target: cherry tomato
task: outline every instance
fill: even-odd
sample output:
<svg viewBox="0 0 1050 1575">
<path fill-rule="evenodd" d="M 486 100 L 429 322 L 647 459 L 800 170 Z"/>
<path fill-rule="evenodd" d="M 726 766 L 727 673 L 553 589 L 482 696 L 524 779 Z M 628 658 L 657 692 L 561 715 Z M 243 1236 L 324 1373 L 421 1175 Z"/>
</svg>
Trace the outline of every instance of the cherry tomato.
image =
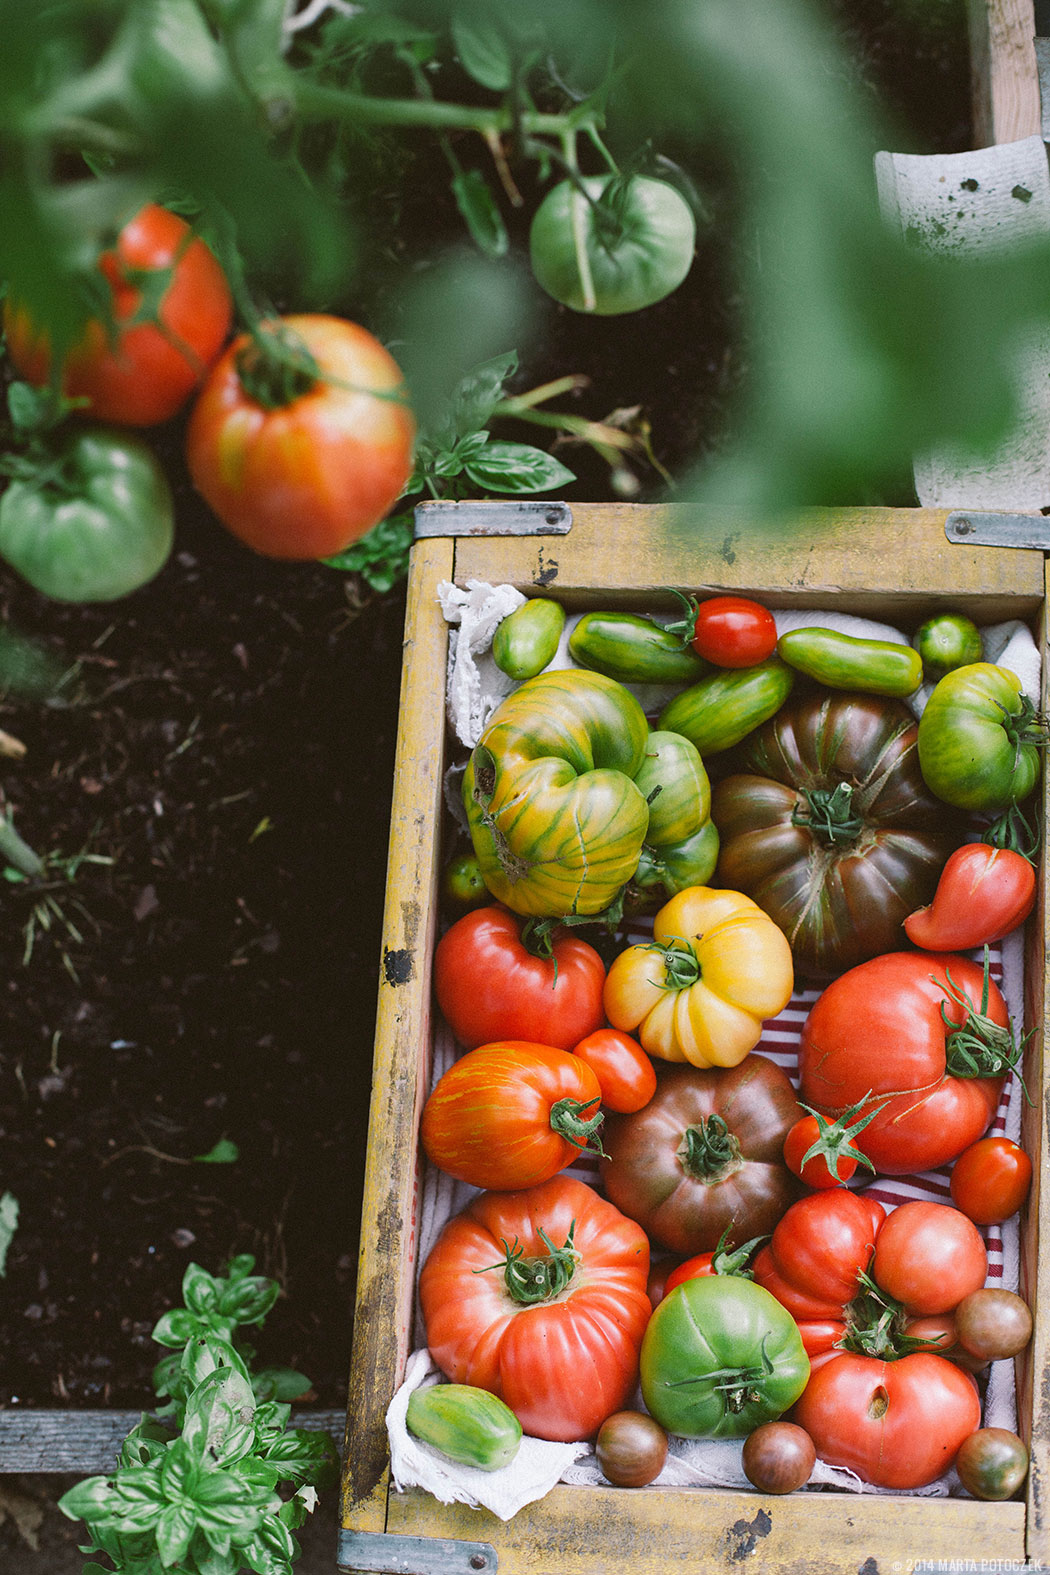
<svg viewBox="0 0 1050 1575">
<path fill-rule="evenodd" d="M 134 426 L 151 426 L 174 416 L 215 359 L 230 332 L 233 305 L 225 276 L 211 251 L 180 216 L 150 203 L 123 227 L 113 248 L 100 255 L 98 266 L 110 290 L 115 333 L 97 317 L 89 320 L 81 339 L 64 358 L 62 385 L 66 396 L 87 400 L 80 413 L 93 418 Z M 14 302 L 5 309 L 5 327 L 11 360 L 24 378 L 40 387 L 48 381 L 52 353 L 47 331 Z"/>
<path fill-rule="evenodd" d="M 879 1106 L 875 1105 L 865 1114 L 857 1116 L 867 1102 L 866 1097 L 831 1121 L 819 1112 L 811 1111 L 794 1124 L 784 1141 L 784 1160 L 789 1169 L 807 1185 L 818 1191 L 846 1183 L 853 1176 L 859 1162 L 873 1170 L 869 1160 L 851 1141 L 878 1113 Z"/>
<path fill-rule="evenodd" d="M 1021 1297 L 1005 1288 L 983 1287 L 963 1298 L 955 1309 L 953 1316 L 957 1342 L 964 1350 L 984 1361 L 994 1361 L 1013 1357 L 1026 1347 L 1032 1335 L 1033 1321 L 1029 1308 Z"/>
<path fill-rule="evenodd" d="M 664 1428 L 649 1414 L 631 1410 L 615 1412 L 603 1422 L 596 1439 L 595 1448 L 598 1464 L 608 1481 L 617 1486 L 628 1487 L 643 1486 L 653 1481 L 663 1468 L 667 1456 L 668 1436 Z"/>
<path fill-rule="evenodd" d="M 1000 1223 L 1016 1213 L 1027 1197 L 1032 1179 L 1032 1163 L 1026 1152 L 1006 1136 L 993 1135 L 978 1140 L 959 1155 L 952 1169 L 950 1181 L 951 1196 L 957 1207 L 978 1225 Z"/>
<path fill-rule="evenodd" d="M 491 894 L 484 882 L 476 855 L 472 852 L 460 852 L 449 859 L 442 870 L 441 885 L 441 896 L 448 909 L 461 914 L 480 906 L 491 904 Z"/>
<path fill-rule="evenodd" d="M 760 1425 L 745 1440 L 742 1453 L 743 1470 L 748 1479 L 760 1492 L 779 1495 L 796 1491 L 809 1480 L 817 1456 L 813 1441 L 804 1429 L 793 1423 L 781 1421 L 772 1421 Z"/>
<path fill-rule="evenodd" d="M 634 1113 L 647 1105 L 657 1089 L 657 1074 L 652 1061 L 635 1039 L 620 1030 L 605 1028 L 586 1036 L 573 1047 L 573 1053 L 590 1067 L 596 1076 L 601 1089 L 602 1103 L 607 1109 L 620 1113 Z"/>
<path fill-rule="evenodd" d="M 963 1297 L 983 1286 L 987 1275 L 987 1250 L 977 1227 L 961 1212 L 943 1204 L 915 1200 L 896 1207 L 879 1229 L 870 1273 L 881 1288 L 915 1314 L 931 1314 L 954 1309 Z"/>
<path fill-rule="evenodd" d="M 964 1440 L 956 1456 L 955 1466 L 963 1486 L 973 1497 L 986 1501 L 1001 1501 L 1011 1498 L 1019 1489 L 1027 1476 L 1029 1461 L 1027 1449 L 1019 1437 L 1008 1430 L 996 1428 L 981 1428 Z"/>
<path fill-rule="evenodd" d="M 737 596 L 722 596 L 708 599 L 698 604 L 691 644 L 698 655 L 718 666 L 730 668 L 746 668 L 763 662 L 773 654 L 777 643 L 777 632 L 773 615 L 759 603 Z"/>
</svg>

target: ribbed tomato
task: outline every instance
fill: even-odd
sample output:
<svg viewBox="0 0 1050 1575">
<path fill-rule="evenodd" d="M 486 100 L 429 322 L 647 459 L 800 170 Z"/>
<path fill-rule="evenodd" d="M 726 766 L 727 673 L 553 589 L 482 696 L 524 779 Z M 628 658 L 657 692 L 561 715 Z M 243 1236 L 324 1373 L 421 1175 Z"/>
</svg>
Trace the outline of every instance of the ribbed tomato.
<svg viewBox="0 0 1050 1575">
<path fill-rule="evenodd" d="M 835 1118 L 852 1105 L 882 1105 L 854 1141 L 881 1174 L 911 1174 L 944 1165 L 981 1136 L 994 1114 L 1005 1074 L 1018 1056 L 1009 1028 L 1009 1015 L 1000 991 L 975 962 L 962 956 L 922 952 L 891 952 L 864 962 L 831 982 L 816 1001 L 802 1030 L 799 1063 L 801 1096 L 806 1103 Z"/>
<path fill-rule="evenodd" d="M 951 812 L 926 788 L 919 769 L 916 720 L 900 702 L 869 695 L 824 693 L 790 702 L 740 746 L 733 758 L 733 772 L 713 789 L 712 815 L 722 840 L 716 877 L 724 885 L 746 892 L 773 918 L 789 939 L 798 972 L 810 975 L 834 974 L 903 943 L 903 919 L 932 897 L 941 868 L 960 837 Z"/>
<path fill-rule="evenodd" d="M 589 1186 L 568 1176 L 557 1176 L 539 1186 L 511 1193 L 484 1192 L 444 1227 L 421 1272 L 419 1291 L 428 1345 L 435 1362 L 452 1381 L 476 1385 L 498 1395 L 515 1412 L 527 1434 L 551 1440 L 572 1441 L 592 1437 L 606 1417 L 627 1405 L 637 1383 L 639 1350 L 652 1309 L 646 1288 L 650 1252 L 644 1232 Z"/>
<path fill-rule="evenodd" d="M 590 1067 L 570 1053 L 547 1045 L 510 1040 L 481 1046 L 465 1054 L 443 1074 L 427 1100 L 422 1116 L 421 1141 L 430 1160 L 446 1173 L 477 1187 L 510 1191 L 544 1182 L 574 1161 L 596 1136 L 602 1121 L 600 1085 Z"/>
</svg>

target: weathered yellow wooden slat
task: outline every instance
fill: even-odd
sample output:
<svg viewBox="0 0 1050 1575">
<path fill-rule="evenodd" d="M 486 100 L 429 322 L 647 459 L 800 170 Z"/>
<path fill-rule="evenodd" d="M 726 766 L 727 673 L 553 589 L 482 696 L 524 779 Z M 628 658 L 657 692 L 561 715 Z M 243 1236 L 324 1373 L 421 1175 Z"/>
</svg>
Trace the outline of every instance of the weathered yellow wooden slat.
<svg viewBox="0 0 1050 1575">
<path fill-rule="evenodd" d="M 829 598 L 848 598 L 851 609 L 870 616 L 923 616 L 924 596 L 930 607 L 946 599 L 988 621 L 1037 611 L 1043 594 L 1040 554 L 1001 548 L 965 547 L 947 542 L 944 532 L 945 511 L 892 509 L 813 510 L 795 516 L 790 524 L 760 532 L 745 518 L 664 505 L 573 505 L 573 525 L 562 537 L 462 538 L 456 546 L 456 576 L 544 589 L 550 595 L 570 594 L 579 604 L 622 603 L 648 597 L 674 604 L 665 587 L 676 586 L 698 591 L 750 589 L 776 607 L 827 605 Z"/>
<path fill-rule="evenodd" d="M 509 1523 L 461 1505 L 442 1506 L 417 1491 L 391 1495 L 389 1531 L 418 1533 L 425 1524 L 428 1535 L 489 1542 L 498 1549 L 500 1575 L 693 1575 L 731 1575 L 856 1575 L 860 1571 L 889 1575 L 921 1561 L 976 1560 L 965 1568 L 980 1569 L 982 1560 L 1024 1561 L 1024 1506 L 1019 1503 L 988 1505 L 969 1500 L 806 1493 L 777 1498 L 748 1493 L 685 1488 L 641 1491 L 558 1487 L 542 1500 L 521 1510 Z"/>
<path fill-rule="evenodd" d="M 343 1524 L 362 1530 L 382 1530 L 385 1524 L 388 1459 L 384 1414 L 405 1365 L 413 1290 L 413 1240 L 417 1177 L 416 1138 L 419 1099 L 428 1068 L 424 1048 L 430 1044 L 430 957 L 434 944 L 436 868 L 444 737 L 443 684 L 447 652 L 447 628 L 437 601 L 436 584 L 452 575 L 453 551 L 449 541 L 433 541 L 415 546 L 409 589 L 383 933 L 368 1144 L 365 1174 L 343 1487 Z"/>
<path fill-rule="evenodd" d="M 970 0 L 970 44 L 975 147 L 984 147 L 1017 140 L 1039 133 L 1041 124 L 1038 78 L 1034 47 L 1035 25 L 1033 0 Z"/>
</svg>

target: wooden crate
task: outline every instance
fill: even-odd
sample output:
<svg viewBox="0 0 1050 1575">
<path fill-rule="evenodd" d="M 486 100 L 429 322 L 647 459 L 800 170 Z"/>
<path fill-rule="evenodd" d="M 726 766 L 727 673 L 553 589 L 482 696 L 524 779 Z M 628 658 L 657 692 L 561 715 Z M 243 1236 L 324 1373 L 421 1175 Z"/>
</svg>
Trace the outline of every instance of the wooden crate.
<svg viewBox="0 0 1050 1575">
<path fill-rule="evenodd" d="M 644 1575 L 730 1569 L 741 1559 L 754 1571 L 886 1571 L 951 1559 L 1050 1561 L 1050 1513 L 1047 1506 L 1050 1385 L 1049 1261 L 1039 1264 L 1039 1179 L 1023 1220 L 1021 1290 L 1035 1305 L 1035 1338 L 1018 1371 L 1022 1429 L 1032 1446 L 1032 1467 L 1025 1501 L 988 1505 L 967 1499 L 804 1492 L 779 1500 L 748 1492 L 649 1488 L 635 1491 L 561 1485 L 509 1521 L 391 1486 L 383 1413 L 402 1376 L 409 1347 L 420 1173 L 416 1131 L 426 1088 L 431 1025 L 431 961 L 436 935 L 442 775 L 448 754 L 443 699 L 448 633 L 436 597 L 440 580 L 510 582 L 529 595 L 545 589 L 571 610 L 601 605 L 645 608 L 671 604 L 665 587 L 747 592 L 773 608 L 832 608 L 880 618 L 910 630 L 937 608 L 952 607 L 985 624 L 1019 616 L 1045 641 L 1046 575 L 1042 551 L 951 545 L 941 510 L 811 511 L 778 535 L 757 539 L 744 520 L 658 506 L 574 505 L 567 536 L 425 538 L 414 547 L 407 615 L 400 740 L 397 762 L 345 1461 L 339 1568 L 349 1570 L 500 1571 L 500 1575 Z M 1042 1087 L 1046 874 L 1043 870 L 1037 911 L 1029 925 L 1026 973 L 1027 1086 Z M 1024 1138 L 1039 1178 L 1048 1159 L 1043 1100 L 1026 1110 Z"/>
</svg>

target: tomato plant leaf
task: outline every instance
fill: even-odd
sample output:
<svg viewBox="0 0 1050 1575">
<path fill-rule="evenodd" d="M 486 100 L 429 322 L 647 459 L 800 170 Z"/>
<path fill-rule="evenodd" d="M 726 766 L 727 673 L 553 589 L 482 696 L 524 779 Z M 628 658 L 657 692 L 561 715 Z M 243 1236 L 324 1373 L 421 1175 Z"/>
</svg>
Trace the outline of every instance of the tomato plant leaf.
<svg viewBox="0 0 1050 1575">
<path fill-rule="evenodd" d="M 461 7 L 454 10 L 451 20 L 451 31 L 453 43 L 463 69 L 480 85 L 494 92 L 505 92 L 511 87 L 514 76 L 514 59 L 507 36 L 497 21 L 481 14 L 478 7 L 465 8 Z"/>
<path fill-rule="evenodd" d="M 477 486 L 514 494 L 535 493 L 559 488 L 576 480 L 574 473 L 549 453 L 529 445 L 497 441 L 488 443 L 482 455 L 466 464 L 464 468 L 467 475 Z"/>
<path fill-rule="evenodd" d="M 509 248 L 509 237 L 498 205 L 481 169 L 471 168 L 457 171 L 450 183 L 457 207 L 479 249 L 489 257 L 498 258 L 506 255 Z"/>
</svg>

